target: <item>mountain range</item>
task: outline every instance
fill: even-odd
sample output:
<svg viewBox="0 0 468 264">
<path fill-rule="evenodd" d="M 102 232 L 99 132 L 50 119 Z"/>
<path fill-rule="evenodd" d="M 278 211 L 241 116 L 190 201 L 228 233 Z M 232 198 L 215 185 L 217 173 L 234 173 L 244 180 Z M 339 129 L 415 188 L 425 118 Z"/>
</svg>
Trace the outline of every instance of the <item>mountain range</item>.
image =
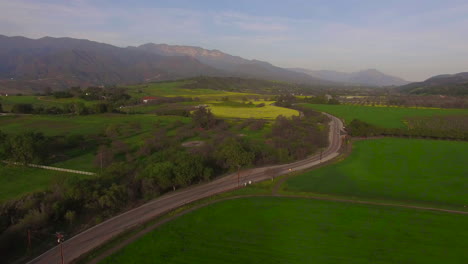
<svg viewBox="0 0 468 264">
<path fill-rule="evenodd" d="M 334 82 L 336 82 L 354 85 L 377 86 L 398 86 L 408 84 L 409 82 L 398 77 L 393 76 L 385 74 L 375 69 L 371 69 L 355 72 L 349 73 L 327 70 L 311 70 L 300 68 L 291 68 L 291 70 L 308 74 L 313 77 Z"/>
<path fill-rule="evenodd" d="M 203 75 L 224 77 L 228 76 L 254 78 L 300 83 L 315 84 L 326 84 L 331 83 L 304 74 L 277 67 L 265 62 L 254 60 L 248 60 L 213 50 L 206 50 L 198 47 L 182 46 L 158 45 L 150 43 L 136 47 L 128 47 L 124 48 L 82 39 L 45 37 L 38 39 L 31 39 L 23 37 L 9 37 L 0 35 L 0 89 L 20 90 L 38 90 L 47 86 L 58 89 L 76 86 L 129 84 L 185 78 Z"/>
<path fill-rule="evenodd" d="M 423 82 L 409 84 L 403 79 L 385 74 L 374 69 L 350 73 L 323 70 L 315 71 L 298 68 L 285 69 L 263 61 L 246 59 L 216 50 L 209 50 L 198 47 L 148 43 L 140 46 L 118 47 L 108 44 L 82 39 L 45 37 L 38 39 L 31 39 L 23 37 L 11 37 L 0 35 L 0 92 L 6 91 L 10 92 L 39 91 L 46 87 L 61 89 L 78 86 L 122 85 L 187 78 L 199 76 L 234 77 L 280 81 L 293 83 L 333 87 L 344 87 L 348 85 L 383 86 L 401 86 L 398 91 L 410 93 L 428 93 L 447 92 L 447 89 L 455 89 L 457 94 L 464 94 L 466 89 L 466 73 L 436 76 Z"/>
<path fill-rule="evenodd" d="M 455 74 L 450 74 L 438 75 L 430 78 L 422 82 L 416 82 L 405 85 L 397 88 L 401 93 L 417 94 L 431 94 L 454 95 L 468 95 L 468 72 L 462 72 Z"/>
</svg>

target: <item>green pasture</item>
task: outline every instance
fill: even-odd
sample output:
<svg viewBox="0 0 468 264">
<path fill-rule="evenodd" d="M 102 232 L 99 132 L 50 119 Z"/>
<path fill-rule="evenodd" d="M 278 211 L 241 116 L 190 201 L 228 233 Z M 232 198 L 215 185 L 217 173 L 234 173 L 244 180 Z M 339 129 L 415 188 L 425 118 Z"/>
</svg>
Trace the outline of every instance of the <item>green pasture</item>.
<svg viewBox="0 0 468 264">
<path fill-rule="evenodd" d="M 96 101 L 89 101 L 78 98 L 60 98 L 58 99 L 52 96 L 29 96 L 23 95 L 25 96 L 4 96 L 0 97 L 0 101 L 5 111 L 10 111 L 14 104 L 31 104 L 35 107 L 41 106 L 44 107 L 50 107 L 54 106 L 57 107 L 61 107 L 66 104 L 80 102 L 86 105 L 86 106 L 90 106 L 96 103 Z"/>
<path fill-rule="evenodd" d="M 394 200 L 408 202 L 424 203 L 455 207 L 468 206 L 468 167 L 466 163 L 468 159 L 468 142 L 413 139 L 386 138 L 382 139 L 360 141 L 353 143 L 353 150 L 349 157 L 339 163 L 301 174 L 286 181 L 284 188 L 285 192 L 307 192 L 375 199 Z"/>
<path fill-rule="evenodd" d="M 0 128 L 3 132 L 13 134 L 28 131 L 35 131 L 42 132 L 47 135 L 62 135 L 66 134 L 93 135 L 105 132 L 105 129 L 111 126 L 130 126 L 133 124 L 139 124 L 142 130 L 146 130 L 150 129 L 157 123 L 166 124 L 177 121 L 188 122 L 189 118 L 170 116 L 140 115 L 110 114 L 100 114 L 98 115 L 75 116 L 51 115 L 31 115 L 9 116 L 0 116 Z M 122 128 L 122 133 L 126 132 Z"/>
<path fill-rule="evenodd" d="M 147 96 L 158 96 L 173 97 L 177 96 L 186 97 L 197 97 L 203 100 L 211 100 L 218 99 L 222 97 L 228 97 L 234 99 L 239 99 L 245 96 L 258 96 L 260 95 L 245 93 L 238 93 L 218 90 L 206 89 L 190 89 L 180 88 L 191 81 L 177 81 L 175 82 L 171 82 L 151 83 L 140 85 L 130 86 L 124 87 L 128 89 L 128 93 L 133 97 L 139 98 Z"/>
<path fill-rule="evenodd" d="M 462 231 L 468 228 L 468 216 L 418 210 L 313 200 L 296 198 L 263 197 L 230 200 L 207 206 L 166 223 L 105 259 L 99 263 L 217 263 L 331 263 L 408 263 L 417 264 L 462 263 L 467 259 L 468 233 Z"/>
<path fill-rule="evenodd" d="M 362 121 L 382 127 L 389 128 L 402 128 L 406 127 L 404 120 L 409 117 L 444 115 L 453 115 L 468 114 L 468 109 L 443 109 L 421 108 L 384 107 L 376 106 L 339 105 L 304 104 L 301 105 L 313 109 L 331 114 L 344 119 L 348 123 L 354 119 L 358 119 Z"/>
<path fill-rule="evenodd" d="M 0 202 L 10 199 L 18 197 L 25 194 L 46 189 L 55 182 L 61 182 L 69 177 L 91 177 L 93 176 L 82 175 L 43 169 L 18 166 L 7 166 L 3 164 L 0 167 Z"/>
</svg>

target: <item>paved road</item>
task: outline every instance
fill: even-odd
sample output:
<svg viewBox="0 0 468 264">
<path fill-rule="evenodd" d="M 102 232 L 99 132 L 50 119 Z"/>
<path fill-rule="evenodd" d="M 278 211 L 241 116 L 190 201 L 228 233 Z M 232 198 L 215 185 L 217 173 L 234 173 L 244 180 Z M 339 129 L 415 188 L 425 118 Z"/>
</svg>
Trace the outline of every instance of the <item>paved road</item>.
<svg viewBox="0 0 468 264">
<path fill-rule="evenodd" d="M 66 263 L 71 261 L 86 253 L 117 235 L 139 224 L 146 222 L 155 217 L 169 211 L 188 203 L 220 193 L 238 188 L 238 181 L 237 174 L 236 173 L 220 178 L 208 183 L 194 186 L 164 195 L 141 206 L 114 217 L 79 234 L 67 240 L 63 244 L 64 258 Z M 335 157 L 339 155 L 339 150 L 342 142 L 340 132 L 343 127 L 343 123 L 337 117 L 326 114 L 331 118 L 329 140 L 330 144 L 322 153 L 301 161 L 295 162 L 290 164 L 273 166 L 246 170 L 241 172 L 240 176 L 241 180 L 241 186 L 246 182 L 250 181 L 257 182 L 288 173 L 295 170 L 301 170 L 312 167 Z M 28 263 L 42 263 L 47 264 L 56 263 L 60 263 L 60 247 L 54 247 L 48 251 Z"/>
</svg>

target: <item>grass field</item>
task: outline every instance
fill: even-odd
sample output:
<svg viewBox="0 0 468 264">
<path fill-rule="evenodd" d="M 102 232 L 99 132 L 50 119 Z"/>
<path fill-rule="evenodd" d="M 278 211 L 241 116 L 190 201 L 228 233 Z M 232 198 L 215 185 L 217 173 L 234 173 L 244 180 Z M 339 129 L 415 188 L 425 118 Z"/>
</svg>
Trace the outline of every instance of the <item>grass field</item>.
<svg viewBox="0 0 468 264">
<path fill-rule="evenodd" d="M 187 214 L 156 229 L 99 263 L 275 263 L 424 263 L 462 263 L 467 260 L 468 232 L 459 232 L 468 228 L 467 216 L 443 213 L 396 208 L 289 198 L 269 197 L 259 197 L 231 200 L 208 206 Z"/>
<path fill-rule="evenodd" d="M 440 109 L 418 108 L 381 107 L 346 105 L 331 105 L 309 104 L 301 104 L 304 106 L 320 111 L 326 112 L 344 119 L 348 123 L 354 119 L 358 119 L 381 127 L 390 128 L 402 128 L 406 127 L 404 121 L 406 117 L 421 116 L 450 115 L 468 114 L 468 109 Z"/>
<path fill-rule="evenodd" d="M 91 176 L 81 175 L 42 169 L 14 166 L 8 166 L 0 165 L 0 202 L 13 198 L 16 198 L 27 193 L 43 190 L 50 186 L 54 182 L 61 181 L 68 177 L 93 177 Z"/>
<path fill-rule="evenodd" d="M 0 97 L 0 101 L 5 111 L 10 111 L 14 104 L 31 104 L 35 107 L 41 106 L 44 107 L 53 107 L 51 106 L 59 107 L 63 107 L 65 104 L 70 103 L 80 102 L 86 105 L 86 106 L 90 106 L 97 103 L 97 101 L 88 101 L 78 98 L 62 98 L 58 99 L 52 96 L 28 96 L 24 95 L 22 96 L 10 96 L 6 97 L 4 96 Z"/>
<path fill-rule="evenodd" d="M 360 141 L 353 144 L 353 151 L 350 156 L 340 163 L 302 174 L 286 181 L 285 191 L 322 193 L 365 198 L 397 200 L 402 201 L 427 203 L 441 205 L 447 205 L 459 207 L 468 206 L 468 167 L 465 163 L 468 159 L 468 142 L 445 141 L 412 139 L 387 138 L 372 140 Z"/>
<path fill-rule="evenodd" d="M 176 96 L 189 97 L 197 97 L 203 100 L 211 100 L 218 99 L 222 97 L 228 97 L 234 99 L 236 98 L 239 99 L 245 96 L 257 95 L 255 94 L 243 93 L 239 93 L 216 90 L 208 89 L 188 89 L 180 88 L 191 81 L 176 81 L 174 82 L 169 82 L 153 83 L 142 85 L 131 86 L 127 86 L 128 92 L 132 97 L 140 98 L 146 96 L 161 96 L 172 97 Z"/>
<path fill-rule="evenodd" d="M 140 115 L 107 114 L 78 116 L 66 116 L 36 115 L 14 116 L 0 116 L 0 130 L 6 133 L 10 133 L 14 134 L 19 132 L 28 131 L 40 131 L 47 135 L 76 134 L 88 135 L 93 134 L 97 134 L 103 132 L 105 128 L 111 125 L 120 125 L 124 126 L 136 123 L 140 124 L 143 131 L 151 128 L 155 123 L 160 122 L 165 124 L 179 120 L 183 122 L 188 122 L 189 118 L 170 116 Z"/>
</svg>

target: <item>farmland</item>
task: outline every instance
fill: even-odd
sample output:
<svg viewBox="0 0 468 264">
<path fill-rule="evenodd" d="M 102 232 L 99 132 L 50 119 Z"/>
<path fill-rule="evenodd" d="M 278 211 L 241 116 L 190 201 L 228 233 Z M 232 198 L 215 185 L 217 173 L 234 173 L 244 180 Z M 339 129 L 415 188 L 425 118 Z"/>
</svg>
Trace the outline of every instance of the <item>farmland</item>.
<svg viewBox="0 0 468 264">
<path fill-rule="evenodd" d="M 468 115 L 468 109 L 442 109 L 420 108 L 410 108 L 371 106 L 345 105 L 331 105 L 309 104 L 303 104 L 303 106 L 311 108 L 315 110 L 326 112 L 328 113 L 344 119 L 348 123 L 354 119 L 358 119 L 365 122 L 385 128 L 402 128 L 406 127 L 404 120 L 409 117 L 444 115 L 457 115 L 464 114 Z"/>
<path fill-rule="evenodd" d="M 79 102 L 89 106 L 96 102 L 88 101 L 78 98 L 62 98 L 58 99 L 51 96 L 41 96 L 23 95 L 21 96 L 4 96 L 0 97 L 0 103 L 2 104 L 5 111 L 10 111 L 14 104 L 31 104 L 35 106 L 49 107 L 53 106 L 57 107 L 61 107 L 66 104 Z"/>
<path fill-rule="evenodd" d="M 258 96 L 260 95 L 249 93 L 242 93 L 223 91 L 219 90 L 205 89 L 188 89 L 181 87 L 188 84 L 192 81 L 177 81 L 173 82 L 152 83 L 143 85 L 129 86 L 125 87 L 129 92 L 132 97 L 140 98 L 146 96 L 161 96 L 174 97 L 178 96 L 185 97 L 197 97 L 202 100 L 210 100 L 219 99 L 220 97 L 224 97 L 235 98 L 239 99 L 245 96 L 249 96 L 253 95 Z"/>
<path fill-rule="evenodd" d="M 460 216 L 428 211 L 415 211 L 410 209 L 373 206 L 292 198 L 266 197 L 257 197 L 225 201 L 202 208 L 163 225 L 99 263 L 152 263 L 157 260 L 163 263 L 394 263 L 461 263 L 466 259 L 467 233 L 459 231 L 467 228 L 466 216 Z"/>
<path fill-rule="evenodd" d="M 432 204 L 436 205 L 462 207 L 468 205 L 468 197 L 466 193 L 468 181 L 468 167 L 463 165 L 468 159 L 468 142 L 462 142 L 410 139 L 386 138 L 374 140 L 359 141 L 354 144 L 353 151 L 349 157 L 340 163 L 302 174 L 288 180 L 284 189 L 288 192 L 307 192 L 357 197 L 371 199 L 379 199 Z"/>
<path fill-rule="evenodd" d="M 290 117 L 294 115 L 299 116 L 299 112 L 291 109 L 269 105 L 273 102 L 267 102 L 263 107 L 257 107 L 258 104 L 265 104 L 261 101 L 251 105 L 232 102 L 230 104 L 222 103 L 210 103 L 209 106 L 211 110 L 214 115 L 223 118 L 243 118 L 266 119 L 275 119 L 277 116 L 282 115 L 286 117 Z"/>
<path fill-rule="evenodd" d="M 160 117 L 153 115 L 133 115 L 111 114 L 99 114 L 101 115 L 77 116 L 49 115 L 33 115 L 11 116 L 6 116 L 0 117 L 0 126 L 2 131 L 6 133 L 16 133 L 19 131 L 31 130 L 40 131 L 47 135 L 75 134 L 90 135 L 103 133 L 106 127 L 113 125 L 117 126 L 129 126 L 133 124 L 139 124 L 143 130 L 151 129 L 154 124 L 159 122 L 166 124 L 179 120 L 184 122 L 189 120 L 183 117 Z"/>
<path fill-rule="evenodd" d="M 25 194 L 46 189 L 52 184 L 55 183 L 64 182 L 69 177 L 91 177 L 93 176 L 80 175 L 62 172 L 40 169 L 15 166 L 6 166 L 2 164 L 0 167 L 0 187 L 0 202 L 10 199 L 18 197 Z"/>
</svg>

